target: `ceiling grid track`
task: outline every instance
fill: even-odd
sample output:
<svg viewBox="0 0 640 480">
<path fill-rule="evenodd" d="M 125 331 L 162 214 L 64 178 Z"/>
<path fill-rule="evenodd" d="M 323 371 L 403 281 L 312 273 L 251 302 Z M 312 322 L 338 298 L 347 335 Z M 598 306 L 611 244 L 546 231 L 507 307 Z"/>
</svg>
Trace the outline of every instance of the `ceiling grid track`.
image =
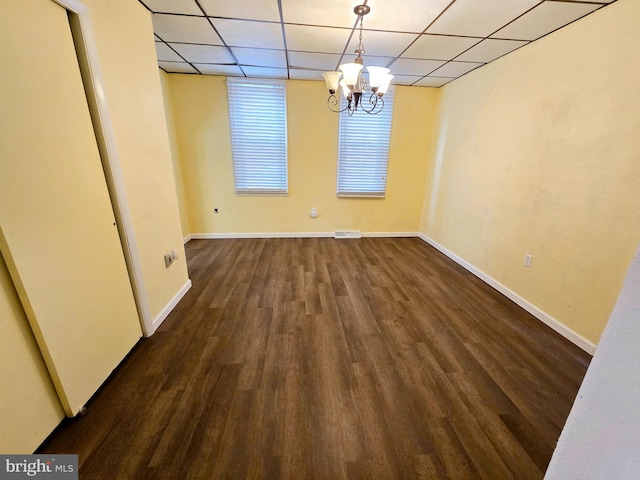
<svg viewBox="0 0 640 480">
<path fill-rule="evenodd" d="M 355 45 L 359 19 L 354 20 L 353 9 L 358 3 L 370 6 L 371 12 L 364 21 L 364 33 L 368 49 L 362 55 L 367 65 L 380 65 L 391 69 L 395 85 L 440 87 L 611 4 L 618 0 L 512 0 L 506 5 L 503 0 L 400 0 L 392 2 L 378 0 L 354 0 L 350 10 L 344 8 L 344 0 L 326 0 L 321 4 L 311 4 L 302 0 L 244 0 L 240 3 L 217 0 L 137 0 L 152 14 L 159 66 L 164 72 L 322 81 L 322 72 L 334 70 L 348 58 Z"/>
</svg>

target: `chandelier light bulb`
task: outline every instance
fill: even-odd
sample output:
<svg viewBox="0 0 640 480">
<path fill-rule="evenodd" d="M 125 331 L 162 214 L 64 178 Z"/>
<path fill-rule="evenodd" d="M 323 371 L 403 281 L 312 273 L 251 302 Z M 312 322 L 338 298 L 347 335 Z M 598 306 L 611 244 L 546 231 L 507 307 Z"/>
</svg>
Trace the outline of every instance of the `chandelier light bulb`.
<svg viewBox="0 0 640 480">
<path fill-rule="evenodd" d="M 339 68 L 342 72 L 344 79 L 346 85 L 351 89 L 357 84 L 359 78 L 360 72 L 363 67 L 361 64 L 355 63 L 346 63 L 339 66 Z"/>
<path fill-rule="evenodd" d="M 342 94 L 345 96 L 343 97 L 347 99 L 351 96 L 352 90 L 346 85 L 348 84 L 344 83 L 344 80 L 340 80 L 340 85 L 342 88 Z"/>
<path fill-rule="evenodd" d="M 377 90 L 377 96 L 382 97 L 387 91 L 391 81 L 394 77 L 395 76 L 387 73 L 383 75 L 380 85 Z"/>
<path fill-rule="evenodd" d="M 343 94 L 345 98 L 348 98 L 351 93 L 351 91 L 343 79 L 343 80 L 340 81 L 339 84 L 342 89 Z"/>
<path fill-rule="evenodd" d="M 330 94 L 334 94 L 338 90 L 338 86 L 340 78 L 343 73 L 336 71 L 326 72 L 322 74 L 325 80 L 327 88 Z"/>
<path fill-rule="evenodd" d="M 388 68 L 376 66 L 368 66 L 367 70 L 369 74 L 369 83 L 372 91 L 375 93 L 381 85 L 384 80 L 384 75 L 389 73 L 390 70 Z"/>
</svg>

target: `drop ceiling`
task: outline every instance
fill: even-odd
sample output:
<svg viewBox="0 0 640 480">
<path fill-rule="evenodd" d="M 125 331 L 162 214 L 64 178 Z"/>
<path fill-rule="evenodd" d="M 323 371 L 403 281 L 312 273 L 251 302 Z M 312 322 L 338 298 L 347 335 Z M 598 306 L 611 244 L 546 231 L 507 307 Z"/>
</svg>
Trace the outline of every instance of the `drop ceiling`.
<svg viewBox="0 0 640 480">
<path fill-rule="evenodd" d="M 181 73 L 307 80 L 322 80 L 321 72 L 336 69 L 341 62 L 352 61 L 358 39 L 357 18 L 352 9 L 360 3 L 366 3 L 372 11 L 364 17 L 363 45 L 365 65 L 387 66 L 395 76 L 391 84 L 439 87 L 455 79 L 612 3 L 617 0 L 361 0 L 327 0 L 320 2 L 295 0 L 139 0 L 152 14 L 159 67 L 168 73 Z"/>
</svg>

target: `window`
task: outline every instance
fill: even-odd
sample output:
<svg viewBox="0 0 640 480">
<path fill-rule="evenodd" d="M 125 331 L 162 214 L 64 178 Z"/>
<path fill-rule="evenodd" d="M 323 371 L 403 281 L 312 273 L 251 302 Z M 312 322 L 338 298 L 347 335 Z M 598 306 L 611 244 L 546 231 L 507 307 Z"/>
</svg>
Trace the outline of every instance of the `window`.
<svg viewBox="0 0 640 480">
<path fill-rule="evenodd" d="M 235 185 L 235 193 L 240 194 L 254 194 L 259 195 L 284 194 L 288 192 L 286 109 L 286 94 L 284 82 L 228 78 L 227 82 Z"/>
<path fill-rule="evenodd" d="M 384 108 L 377 114 L 368 114 L 358 111 L 349 117 L 346 112 L 340 113 L 337 196 L 364 197 L 384 197 L 386 190 L 387 169 L 393 110 L 393 92 L 388 92 L 383 96 Z"/>
</svg>

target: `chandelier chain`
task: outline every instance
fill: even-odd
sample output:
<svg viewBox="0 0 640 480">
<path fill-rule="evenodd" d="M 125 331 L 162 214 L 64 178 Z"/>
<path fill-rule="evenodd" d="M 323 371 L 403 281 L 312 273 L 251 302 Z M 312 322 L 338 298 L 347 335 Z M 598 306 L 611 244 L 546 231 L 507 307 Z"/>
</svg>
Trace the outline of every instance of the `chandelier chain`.
<svg viewBox="0 0 640 480">
<path fill-rule="evenodd" d="M 363 29 L 363 20 L 364 16 L 362 15 L 361 14 L 360 19 L 359 38 L 359 42 L 357 46 L 356 47 L 356 53 L 363 53 L 365 52 L 364 47 L 362 43 Z"/>
</svg>

